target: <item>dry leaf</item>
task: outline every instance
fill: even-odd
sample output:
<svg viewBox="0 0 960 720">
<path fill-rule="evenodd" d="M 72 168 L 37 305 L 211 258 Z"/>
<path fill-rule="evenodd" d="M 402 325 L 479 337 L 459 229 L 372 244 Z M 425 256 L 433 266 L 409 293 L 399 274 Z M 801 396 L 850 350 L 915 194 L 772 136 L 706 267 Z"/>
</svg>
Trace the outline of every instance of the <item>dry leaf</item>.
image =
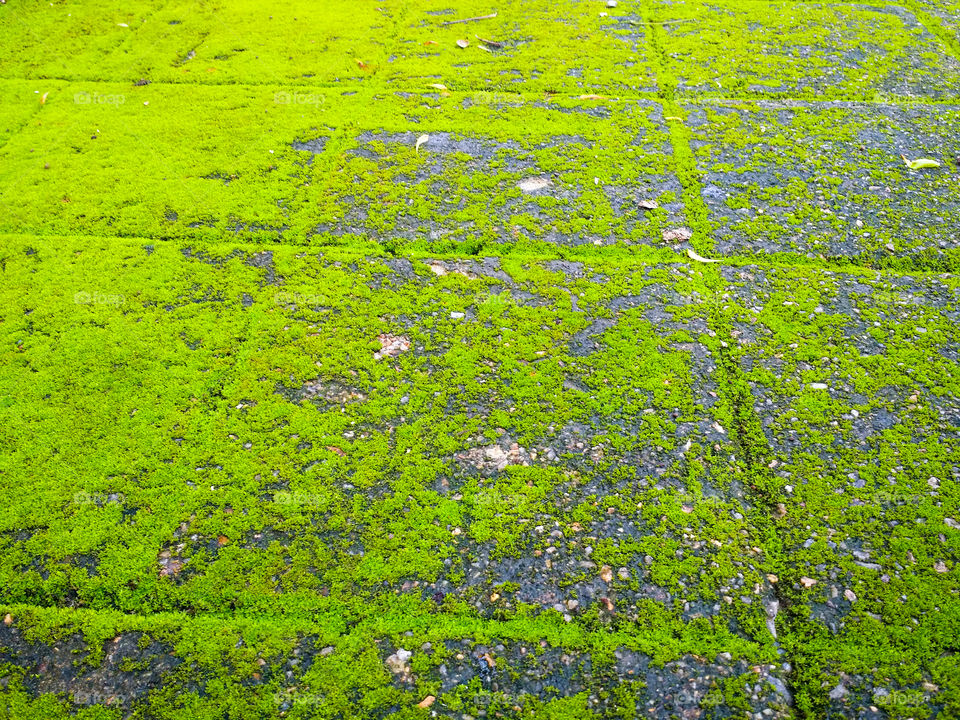
<svg viewBox="0 0 960 720">
<path fill-rule="evenodd" d="M 917 170 L 927 168 L 937 168 L 942 167 L 938 161 L 932 159 L 922 158 L 914 160 L 908 160 L 905 156 L 901 155 L 901 157 L 910 169 Z"/>
<path fill-rule="evenodd" d="M 526 178 L 517 183 L 517 186 L 521 191 L 526 193 L 533 192 L 549 187 L 551 183 L 549 178 L 537 177 Z"/>
<path fill-rule="evenodd" d="M 428 87 L 429 87 L 443 91 L 446 91 L 448 88 L 444 85 L 439 83 L 435 83 L 433 84 L 429 84 Z"/>
<path fill-rule="evenodd" d="M 469 41 L 462 39 L 458 39 L 456 42 L 457 46 L 461 48 L 467 48 L 469 45 Z"/>
<path fill-rule="evenodd" d="M 346 454 L 341 448 L 334 446 L 325 446 L 327 450 L 335 453 L 340 456 L 345 456 Z"/>
<path fill-rule="evenodd" d="M 662 236 L 664 241 L 668 242 L 677 241 L 686 241 L 692 239 L 693 232 L 689 229 L 684 227 L 668 230 L 664 230 Z"/>
<path fill-rule="evenodd" d="M 687 256 L 696 261 L 706 263 L 715 263 L 720 261 L 716 259 L 709 259 L 699 255 L 693 249 L 687 249 Z"/>
<path fill-rule="evenodd" d="M 434 695 L 427 695 L 417 706 L 418 708 L 425 709 L 431 707 L 434 703 L 436 699 Z"/>
<path fill-rule="evenodd" d="M 595 94 L 585 94 L 580 96 L 579 95 L 579 99 L 584 100 L 602 100 L 607 99 L 606 96 L 599 95 Z"/>
<path fill-rule="evenodd" d="M 434 45 L 438 45 L 440 44 L 436 41 L 432 40 L 428 40 L 424 42 L 424 46 Z"/>
<path fill-rule="evenodd" d="M 424 134 L 419 136 L 417 140 L 415 145 L 415 149 L 418 155 L 420 146 L 427 142 L 429 139 L 429 134 Z"/>
<path fill-rule="evenodd" d="M 649 210 L 657 209 L 661 206 L 655 201 L 649 200 L 643 200 L 638 203 L 639 208 Z"/>
</svg>

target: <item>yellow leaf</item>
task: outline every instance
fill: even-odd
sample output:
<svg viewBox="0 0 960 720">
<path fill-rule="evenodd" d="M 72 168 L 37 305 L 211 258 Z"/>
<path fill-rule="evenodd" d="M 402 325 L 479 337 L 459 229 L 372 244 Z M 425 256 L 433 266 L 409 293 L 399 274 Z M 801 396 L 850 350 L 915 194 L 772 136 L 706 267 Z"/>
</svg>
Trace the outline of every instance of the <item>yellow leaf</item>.
<svg viewBox="0 0 960 720">
<path fill-rule="evenodd" d="M 709 259 L 701 256 L 692 249 L 688 249 L 687 254 L 690 258 L 696 261 L 706 263 L 715 263 L 720 261 L 716 259 Z"/>
</svg>

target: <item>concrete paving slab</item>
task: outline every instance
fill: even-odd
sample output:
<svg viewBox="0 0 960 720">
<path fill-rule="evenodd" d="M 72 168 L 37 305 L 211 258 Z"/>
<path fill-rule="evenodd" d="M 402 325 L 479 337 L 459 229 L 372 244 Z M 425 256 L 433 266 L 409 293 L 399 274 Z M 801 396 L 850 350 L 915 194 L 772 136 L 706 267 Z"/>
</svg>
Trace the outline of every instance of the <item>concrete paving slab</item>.
<svg viewBox="0 0 960 720">
<path fill-rule="evenodd" d="M 957 284 L 952 276 L 909 277 L 863 272 L 854 274 L 745 266 L 722 270 L 734 290 L 730 293 L 731 334 L 737 339 L 736 355 L 750 389 L 750 412 L 756 419 L 772 511 L 783 542 L 787 574 L 780 581 L 793 583 L 795 613 L 803 613 L 816 629 L 817 657 L 827 705 L 835 714 L 861 716 L 855 709 L 867 703 L 907 713 L 921 706 L 940 709 L 953 684 L 956 669 L 941 659 L 954 640 L 951 628 L 958 535 L 957 469 L 960 465 L 960 407 L 957 368 Z"/>
<path fill-rule="evenodd" d="M 650 16 L 661 34 L 657 41 L 663 49 L 663 72 L 680 91 L 724 97 L 752 94 L 824 99 L 872 99 L 876 91 L 911 97 L 943 99 L 957 96 L 960 60 L 906 8 L 896 5 L 796 2 L 744 2 L 737 0 L 679 3 L 661 0 L 650 5 Z"/>
<path fill-rule="evenodd" d="M 40 116 L 1 149 L 6 176 L 0 192 L 21 198 L 2 222 L 6 230 L 29 227 L 38 232 L 88 231 L 135 236 L 211 238 L 225 233 L 240 239 L 297 244 L 314 242 L 473 251 L 485 245 L 664 246 L 664 233 L 685 226 L 681 189 L 661 105 L 651 101 L 506 101 L 493 105 L 476 102 L 476 95 L 316 92 L 291 94 L 277 87 L 230 88 L 75 84 L 50 94 Z M 28 93 L 19 101 L 35 111 L 36 98 Z M 178 121 L 184 111 L 194 116 L 189 126 Z M 312 98 L 313 104 L 286 101 L 290 98 Z M 483 121 L 494 110 L 499 120 Z"/>
<path fill-rule="evenodd" d="M 691 146 L 703 175 L 701 196 L 709 211 L 719 251 L 725 254 L 797 253 L 811 257 L 866 257 L 875 262 L 888 258 L 927 255 L 933 263 L 956 250 L 960 218 L 960 106 L 943 106 L 840 103 L 708 103 L 686 105 L 692 136 Z M 904 160 L 936 159 L 939 168 L 910 169 Z"/>
</svg>

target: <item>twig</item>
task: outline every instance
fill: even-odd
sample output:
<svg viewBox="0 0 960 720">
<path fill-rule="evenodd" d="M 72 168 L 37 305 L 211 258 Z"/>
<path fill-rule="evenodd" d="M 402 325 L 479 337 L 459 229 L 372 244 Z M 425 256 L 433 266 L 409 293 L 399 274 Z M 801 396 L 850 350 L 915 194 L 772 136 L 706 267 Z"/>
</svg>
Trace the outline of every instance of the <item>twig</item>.
<svg viewBox="0 0 960 720">
<path fill-rule="evenodd" d="M 500 50 L 503 46 L 503 44 L 497 41 L 493 41 L 482 38 L 475 34 L 475 37 L 481 42 L 491 46 Z"/>
<path fill-rule="evenodd" d="M 455 24 L 494 18 L 497 17 L 497 13 L 495 12 L 488 15 L 448 21 L 441 23 L 441 26 L 446 26 L 450 25 Z"/>
<path fill-rule="evenodd" d="M 657 25 L 662 26 L 694 21 L 694 18 L 690 18 L 686 19 L 681 19 L 659 22 L 650 22 L 647 24 L 653 25 Z"/>
</svg>

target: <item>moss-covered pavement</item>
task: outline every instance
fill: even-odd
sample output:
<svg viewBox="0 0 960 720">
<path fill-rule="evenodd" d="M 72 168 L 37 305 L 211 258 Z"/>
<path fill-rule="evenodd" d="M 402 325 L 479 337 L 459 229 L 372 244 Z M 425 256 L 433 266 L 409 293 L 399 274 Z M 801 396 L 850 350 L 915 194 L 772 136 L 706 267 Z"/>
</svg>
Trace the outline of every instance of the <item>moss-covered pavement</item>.
<svg viewBox="0 0 960 720">
<path fill-rule="evenodd" d="M 745 0 L 390 0 L 339 2 L 5 0 L 0 22 L 0 719 L 490 718 L 960 718 L 960 108 L 960 0 L 876 0 L 870 4 Z"/>
</svg>

